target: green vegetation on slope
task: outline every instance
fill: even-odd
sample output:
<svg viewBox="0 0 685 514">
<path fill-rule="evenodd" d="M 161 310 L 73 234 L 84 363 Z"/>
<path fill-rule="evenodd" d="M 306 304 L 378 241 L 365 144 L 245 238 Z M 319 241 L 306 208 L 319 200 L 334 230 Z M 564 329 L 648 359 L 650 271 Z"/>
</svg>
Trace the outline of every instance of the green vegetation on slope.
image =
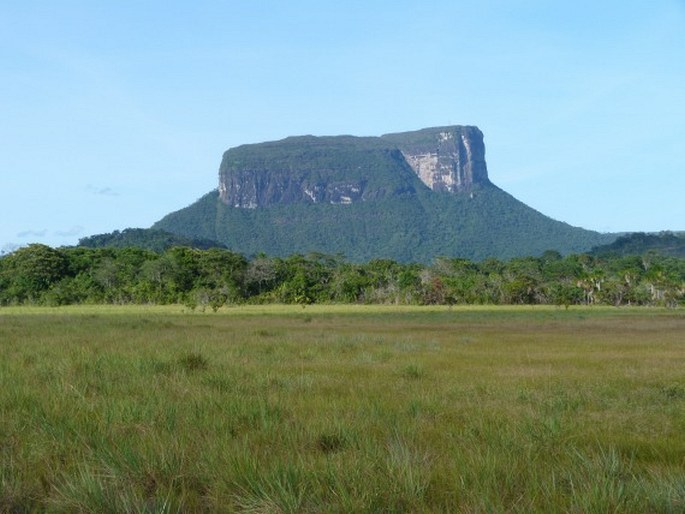
<svg viewBox="0 0 685 514">
<path fill-rule="evenodd" d="M 229 309 L 217 315 L 183 315 L 176 308 L 92 308 L 49 311 L 0 310 L 0 503 L 1 512 L 326 512 L 335 513 L 466 512 L 570 512 L 673 513 L 685 511 L 685 390 L 682 343 L 685 320 L 681 311 L 613 309 L 388 309 L 267 308 Z"/>
<path fill-rule="evenodd" d="M 167 216 L 156 223 L 154 227 L 185 236 L 218 240 L 234 251 L 248 255 L 261 252 L 278 256 L 315 251 L 332 254 L 343 253 L 350 261 L 361 262 L 376 258 L 387 258 L 404 262 L 430 262 L 439 255 L 477 260 L 492 258 L 504 259 L 527 255 L 540 255 L 547 250 L 557 250 L 563 254 L 583 252 L 594 246 L 613 240 L 615 236 L 588 231 L 553 220 L 530 208 L 495 186 L 483 186 L 475 189 L 473 195 L 437 193 L 419 189 L 416 194 L 400 198 L 392 197 L 344 205 L 307 204 L 274 205 L 266 208 L 244 209 L 227 206 L 220 201 L 216 192 L 209 193 L 190 206 Z"/>
</svg>

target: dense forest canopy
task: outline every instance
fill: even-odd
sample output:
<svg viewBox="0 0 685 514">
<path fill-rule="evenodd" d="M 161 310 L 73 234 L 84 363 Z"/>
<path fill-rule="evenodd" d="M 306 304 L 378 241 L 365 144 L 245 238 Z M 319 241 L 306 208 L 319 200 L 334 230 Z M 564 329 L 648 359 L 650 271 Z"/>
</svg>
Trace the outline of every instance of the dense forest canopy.
<svg viewBox="0 0 685 514">
<path fill-rule="evenodd" d="M 0 258 L 0 305 L 32 304 L 53 305 L 87 303 L 184 304 L 191 308 L 218 308 L 226 304 L 255 303 L 381 303 L 404 304 L 541 304 L 572 305 L 581 304 L 678 306 L 685 304 L 685 259 L 652 253 L 626 256 L 614 254 L 598 255 L 584 254 L 563 256 L 554 250 L 537 257 L 521 257 L 505 261 L 493 259 L 476 262 L 458 258 L 438 257 L 430 264 L 403 263 L 378 258 L 364 263 L 351 263 L 341 257 L 315 253 L 276 257 L 259 254 L 251 258 L 221 248 L 203 249 L 175 246 L 159 252 L 140 248 L 89 248 L 83 247 L 53 248 L 39 244 L 32 244 Z"/>
<path fill-rule="evenodd" d="M 633 255 L 639 255 L 649 252 L 656 252 L 662 255 L 685 258 L 685 237 L 680 234 L 666 231 L 656 234 L 651 234 L 639 232 L 626 235 L 619 237 L 611 243 L 593 248 L 590 253 L 597 255 L 618 255 L 622 256 Z"/>
<path fill-rule="evenodd" d="M 163 230 L 136 228 L 128 228 L 121 231 L 115 230 L 114 232 L 89 236 L 79 240 L 78 245 L 80 246 L 93 248 L 106 247 L 115 247 L 119 248 L 134 247 L 144 248 L 159 252 L 164 251 L 174 246 L 186 246 L 199 249 L 220 248 L 227 248 L 222 244 L 211 240 L 192 238 L 176 235 Z"/>
<path fill-rule="evenodd" d="M 430 263 L 435 255 L 452 255 L 473 260 L 480 260 L 492 257 L 502 259 L 539 254 L 552 247 L 563 254 L 582 253 L 595 246 L 612 242 L 616 234 L 601 234 L 569 225 L 546 217 L 495 186 L 474 186 L 472 194 L 455 195 L 419 189 L 415 193 L 401 198 L 394 196 L 344 205 L 314 204 L 279 204 L 255 209 L 233 208 L 220 202 L 218 191 L 210 192 L 192 205 L 163 217 L 153 228 L 192 238 L 201 238 L 218 241 L 236 251 L 249 255 L 262 251 L 270 255 L 285 257 L 294 253 L 306 254 L 313 250 L 333 254 L 343 252 L 348 260 L 359 263 L 381 256 L 405 263 L 414 262 Z"/>
</svg>

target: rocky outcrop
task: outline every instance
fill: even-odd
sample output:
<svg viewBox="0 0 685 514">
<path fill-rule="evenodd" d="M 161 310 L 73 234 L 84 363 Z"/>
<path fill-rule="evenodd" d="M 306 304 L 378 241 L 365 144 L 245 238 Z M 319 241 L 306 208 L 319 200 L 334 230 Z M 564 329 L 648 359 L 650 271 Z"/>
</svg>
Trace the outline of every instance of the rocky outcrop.
<svg viewBox="0 0 685 514">
<path fill-rule="evenodd" d="M 424 184 L 433 190 L 453 193 L 470 192 L 475 184 L 489 184 L 485 155 L 485 149 L 482 132 L 475 126 L 450 126 L 424 129 L 418 131 L 383 135 L 383 139 L 393 142 L 402 152 L 406 160 Z"/>
<path fill-rule="evenodd" d="M 219 194 L 224 204 L 232 207 L 249 209 L 297 203 L 349 204 L 396 195 L 413 194 L 419 185 L 415 179 L 417 177 L 432 190 L 453 193 L 469 192 L 475 184 L 489 183 L 484 155 L 483 134 L 475 127 L 451 126 L 365 138 L 348 136 L 328 137 L 305 136 L 288 138 L 280 141 L 238 147 L 225 152 L 220 169 Z"/>
<path fill-rule="evenodd" d="M 236 170 L 231 173 L 226 173 L 219 185 L 219 192 L 221 200 L 226 204 L 232 207 L 253 209 L 259 207 L 267 207 L 278 204 L 285 205 L 296 203 L 314 203 L 347 204 L 368 199 L 369 195 L 366 185 L 367 180 L 327 180 L 321 177 L 313 177 L 308 173 L 299 172 L 295 170 Z"/>
</svg>

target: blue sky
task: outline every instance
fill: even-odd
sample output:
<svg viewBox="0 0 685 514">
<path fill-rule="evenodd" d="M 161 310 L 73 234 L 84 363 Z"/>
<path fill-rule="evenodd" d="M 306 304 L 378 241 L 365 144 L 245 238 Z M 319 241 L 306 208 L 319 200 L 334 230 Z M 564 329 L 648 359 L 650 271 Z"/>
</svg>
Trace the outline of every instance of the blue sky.
<svg viewBox="0 0 685 514">
<path fill-rule="evenodd" d="M 450 124 L 478 125 L 484 133 L 490 180 L 539 211 L 571 224 L 601 231 L 685 230 L 685 0 L 552 2 L 540 0 L 478 1 L 261 1 L 54 1 L 8 0 L 0 6 L 0 252 L 35 241 L 55 245 L 75 244 L 80 237 L 130 227 L 148 227 L 167 213 L 182 208 L 216 187 L 221 153 L 233 146 L 298 135 L 373 135 Z"/>
</svg>

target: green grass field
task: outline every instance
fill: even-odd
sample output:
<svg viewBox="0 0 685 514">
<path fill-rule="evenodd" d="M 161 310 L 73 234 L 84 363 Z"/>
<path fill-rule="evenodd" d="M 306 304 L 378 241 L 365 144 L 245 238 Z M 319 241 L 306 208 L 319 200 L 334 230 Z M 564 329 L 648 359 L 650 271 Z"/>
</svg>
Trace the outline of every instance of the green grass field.
<svg viewBox="0 0 685 514">
<path fill-rule="evenodd" d="M 0 308 L 0 512 L 369 512 L 621 512 L 685 512 L 685 313 L 681 310 L 594 308 L 446 308 L 330 306 L 255 306 L 222 309 L 217 313 L 187 313 L 180 307 Z"/>
</svg>

